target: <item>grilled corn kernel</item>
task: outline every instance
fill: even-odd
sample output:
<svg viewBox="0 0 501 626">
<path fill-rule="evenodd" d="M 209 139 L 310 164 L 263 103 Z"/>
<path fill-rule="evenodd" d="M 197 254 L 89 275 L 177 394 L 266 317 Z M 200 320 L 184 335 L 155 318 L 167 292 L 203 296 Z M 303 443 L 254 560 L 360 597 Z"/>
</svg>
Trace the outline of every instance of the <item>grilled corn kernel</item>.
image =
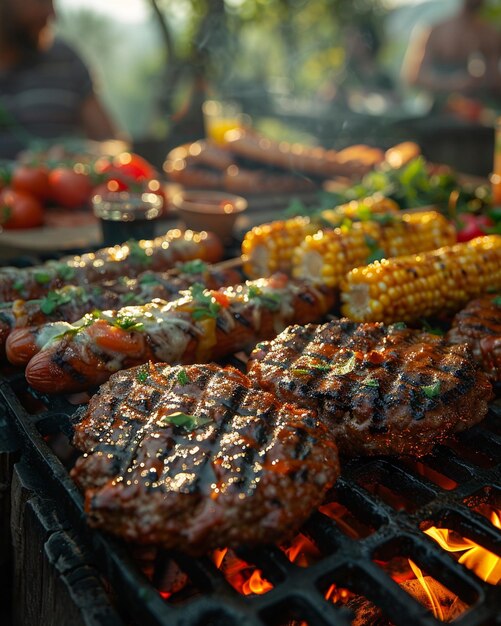
<svg viewBox="0 0 501 626">
<path fill-rule="evenodd" d="M 409 322 L 443 312 L 454 312 L 470 300 L 492 290 L 501 290 L 501 235 L 492 235 L 477 238 L 469 242 L 444 247 L 424 253 L 377 261 L 364 267 L 360 267 L 348 273 L 341 285 L 342 313 L 354 321 Z M 388 294 L 374 294 L 372 278 L 373 274 L 386 283 L 398 277 L 398 285 L 389 290 Z M 374 301 L 381 303 L 381 309 L 375 308 Z"/>
<path fill-rule="evenodd" d="M 321 231 L 312 236 L 306 236 L 294 252 L 292 260 L 292 275 L 297 278 L 319 279 L 331 287 L 337 287 L 347 272 L 358 266 L 364 265 L 378 258 L 390 257 L 429 250 L 456 242 L 454 228 L 445 217 L 434 211 L 427 211 L 405 214 L 395 214 L 388 223 L 369 221 L 352 223 L 349 229 L 336 228 L 330 231 Z M 381 278 L 375 273 L 366 273 L 365 278 L 368 282 L 380 282 Z M 328 259 L 333 256 L 339 260 L 335 267 Z M 405 278 L 403 274 L 395 278 L 399 283 Z M 388 285 L 393 284 L 389 279 Z"/>
<path fill-rule="evenodd" d="M 276 271 L 290 272 L 293 249 L 309 234 L 313 233 L 318 228 L 306 217 L 297 217 L 287 220 L 276 221 L 258 226 L 253 228 L 245 234 L 242 244 L 243 269 L 248 277 L 255 278 L 267 276 Z"/>
</svg>

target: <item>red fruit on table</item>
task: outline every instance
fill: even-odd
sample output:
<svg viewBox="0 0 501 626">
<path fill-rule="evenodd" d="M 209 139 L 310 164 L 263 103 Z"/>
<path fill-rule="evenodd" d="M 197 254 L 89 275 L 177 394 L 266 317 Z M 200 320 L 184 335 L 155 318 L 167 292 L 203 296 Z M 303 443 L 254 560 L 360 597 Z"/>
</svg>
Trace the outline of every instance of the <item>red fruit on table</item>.
<svg viewBox="0 0 501 626">
<path fill-rule="evenodd" d="M 25 229 L 39 226 L 43 223 L 44 217 L 44 210 L 40 200 L 29 194 L 6 187 L 0 193 L 0 225 L 5 229 Z"/>
<path fill-rule="evenodd" d="M 76 208 L 86 205 L 92 193 L 92 185 L 90 177 L 87 174 L 78 172 L 68 167 L 58 167 L 50 172 L 49 176 L 49 180 L 51 191 L 51 198 L 60 206 L 66 208 Z"/>
<path fill-rule="evenodd" d="M 463 213 L 458 216 L 458 223 L 457 242 L 466 242 L 477 237 L 487 234 L 490 228 L 494 226 L 493 220 L 488 215 L 476 215 L 467 213 Z"/>
<path fill-rule="evenodd" d="M 42 166 L 17 165 L 12 172 L 11 187 L 16 191 L 27 193 L 41 200 L 49 199 L 51 190 L 49 182 L 49 174 L 48 169 Z"/>
</svg>

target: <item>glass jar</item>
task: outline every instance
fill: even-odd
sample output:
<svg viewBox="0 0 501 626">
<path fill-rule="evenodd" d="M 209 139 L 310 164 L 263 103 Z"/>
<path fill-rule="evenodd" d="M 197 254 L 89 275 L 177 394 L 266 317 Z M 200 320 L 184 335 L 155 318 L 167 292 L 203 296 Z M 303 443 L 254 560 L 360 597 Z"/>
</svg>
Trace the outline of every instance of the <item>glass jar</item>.
<svg viewBox="0 0 501 626">
<path fill-rule="evenodd" d="M 163 199 L 160 195 L 150 192 L 134 193 L 133 192 L 107 192 L 93 196 L 92 203 L 94 213 L 100 220 L 104 245 L 108 246 L 122 243 L 131 239 L 152 239 L 155 235 L 155 221 L 161 213 L 163 206 Z"/>
</svg>

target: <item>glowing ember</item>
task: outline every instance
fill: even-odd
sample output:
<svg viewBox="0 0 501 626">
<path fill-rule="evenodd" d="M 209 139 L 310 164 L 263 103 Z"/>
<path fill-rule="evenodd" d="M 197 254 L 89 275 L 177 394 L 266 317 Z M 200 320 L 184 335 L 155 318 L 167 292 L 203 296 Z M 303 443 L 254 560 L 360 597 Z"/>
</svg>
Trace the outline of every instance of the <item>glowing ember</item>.
<svg viewBox="0 0 501 626">
<path fill-rule="evenodd" d="M 417 579 L 422 586 L 429 600 L 434 617 L 444 622 L 444 614 L 441 607 L 440 603 L 431 587 L 427 582 L 420 569 L 413 561 L 409 559 L 409 564 Z"/>
<path fill-rule="evenodd" d="M 313 543 L 303 534 L 298 534 L 292 541 L 289 546 L 280 546 L 285 553 L 290 562 L 301 567 L 307 567 L 318 561 L 320 559 L 321 555 L 319 551 Z"/>
<path fill-rule="evenodd" d="M 431 527 L 424 532 L 437 542 L 443 549 L 449 552 L 463 552 L 458 560 L 483 580 L 491 584 L 497 584 L 501 579 L 501 558 L 470 540 L 462 537 L 453 531 L 446 529 L 442 529 L 435 527 Z M 501 521 L 500 512 L 492 510 L 490 520 L 494 526 L 501 529 Z"/>
<path fill-rule="evenodd" d="M 263 594 L 267 592 L 273 588 L 273 585 L 268 581 L 262 577 L 261 572 L 262 571 L 255 569 L 250 578 L 244 583 L 242 587 L 242 591 L 244 595 L 257 594 Z"/>
<path fill-rule="evenodd" d="M 236 590 L 244 595 L 259 594 L 264 594 L 271 590 L 273 586 L 269 581 L 264 578 L 261 571 L 237 557 L 233 551 L 226 548 L 225 549 L 212 551 L 212 559 L 218 569 L 220 569 L 228 581 Z"/>
</svg>

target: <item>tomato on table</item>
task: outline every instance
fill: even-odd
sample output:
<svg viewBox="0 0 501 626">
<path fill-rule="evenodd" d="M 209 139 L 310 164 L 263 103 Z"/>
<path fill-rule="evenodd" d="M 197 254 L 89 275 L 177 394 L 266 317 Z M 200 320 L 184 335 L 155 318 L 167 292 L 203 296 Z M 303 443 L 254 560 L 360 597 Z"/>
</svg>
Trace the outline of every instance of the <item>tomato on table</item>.
<svg viewBox="0 0 501 626">
<path fill-rule="evenodd" d="M 56 203 L 65 208 L 76 208 L 87 204 L 92 192 L 92 185 L 89 175 L 84 173 L 78 172 L 68 167 L 58 167 L 49 172 L 49 181 L 51 192 L 51 197 Z"/>
<path fill-rule="evenodd" d="M 48 169 L 42 166 L 17 165 L 12 172 L 11 181 L 11 186 L 15 191 L 24 192 L 32 195 L 41 200 L 49 199 L 51 190 L 49 183 L 49 173 Z"/>
<path fill-rule="evenodd" d="M 495 225 L 493 220 L 488 215 L 476 215 L 468 213 L 461 213 L 457 219 L 458 223 L 457 240 L 459 242 L 466 242 L 478 237 L 488 234 L 489 230 Z"/>
<path fill-rule="evenodd" d="M 44 210 L 40 200 L 31 195 L 24 192 L 13 190 L 9 186 L 0 191 L 0 225 L 5 229 L 23 229 L 32 228 L 42 225 L 44 218 Z"/>
</svg>

